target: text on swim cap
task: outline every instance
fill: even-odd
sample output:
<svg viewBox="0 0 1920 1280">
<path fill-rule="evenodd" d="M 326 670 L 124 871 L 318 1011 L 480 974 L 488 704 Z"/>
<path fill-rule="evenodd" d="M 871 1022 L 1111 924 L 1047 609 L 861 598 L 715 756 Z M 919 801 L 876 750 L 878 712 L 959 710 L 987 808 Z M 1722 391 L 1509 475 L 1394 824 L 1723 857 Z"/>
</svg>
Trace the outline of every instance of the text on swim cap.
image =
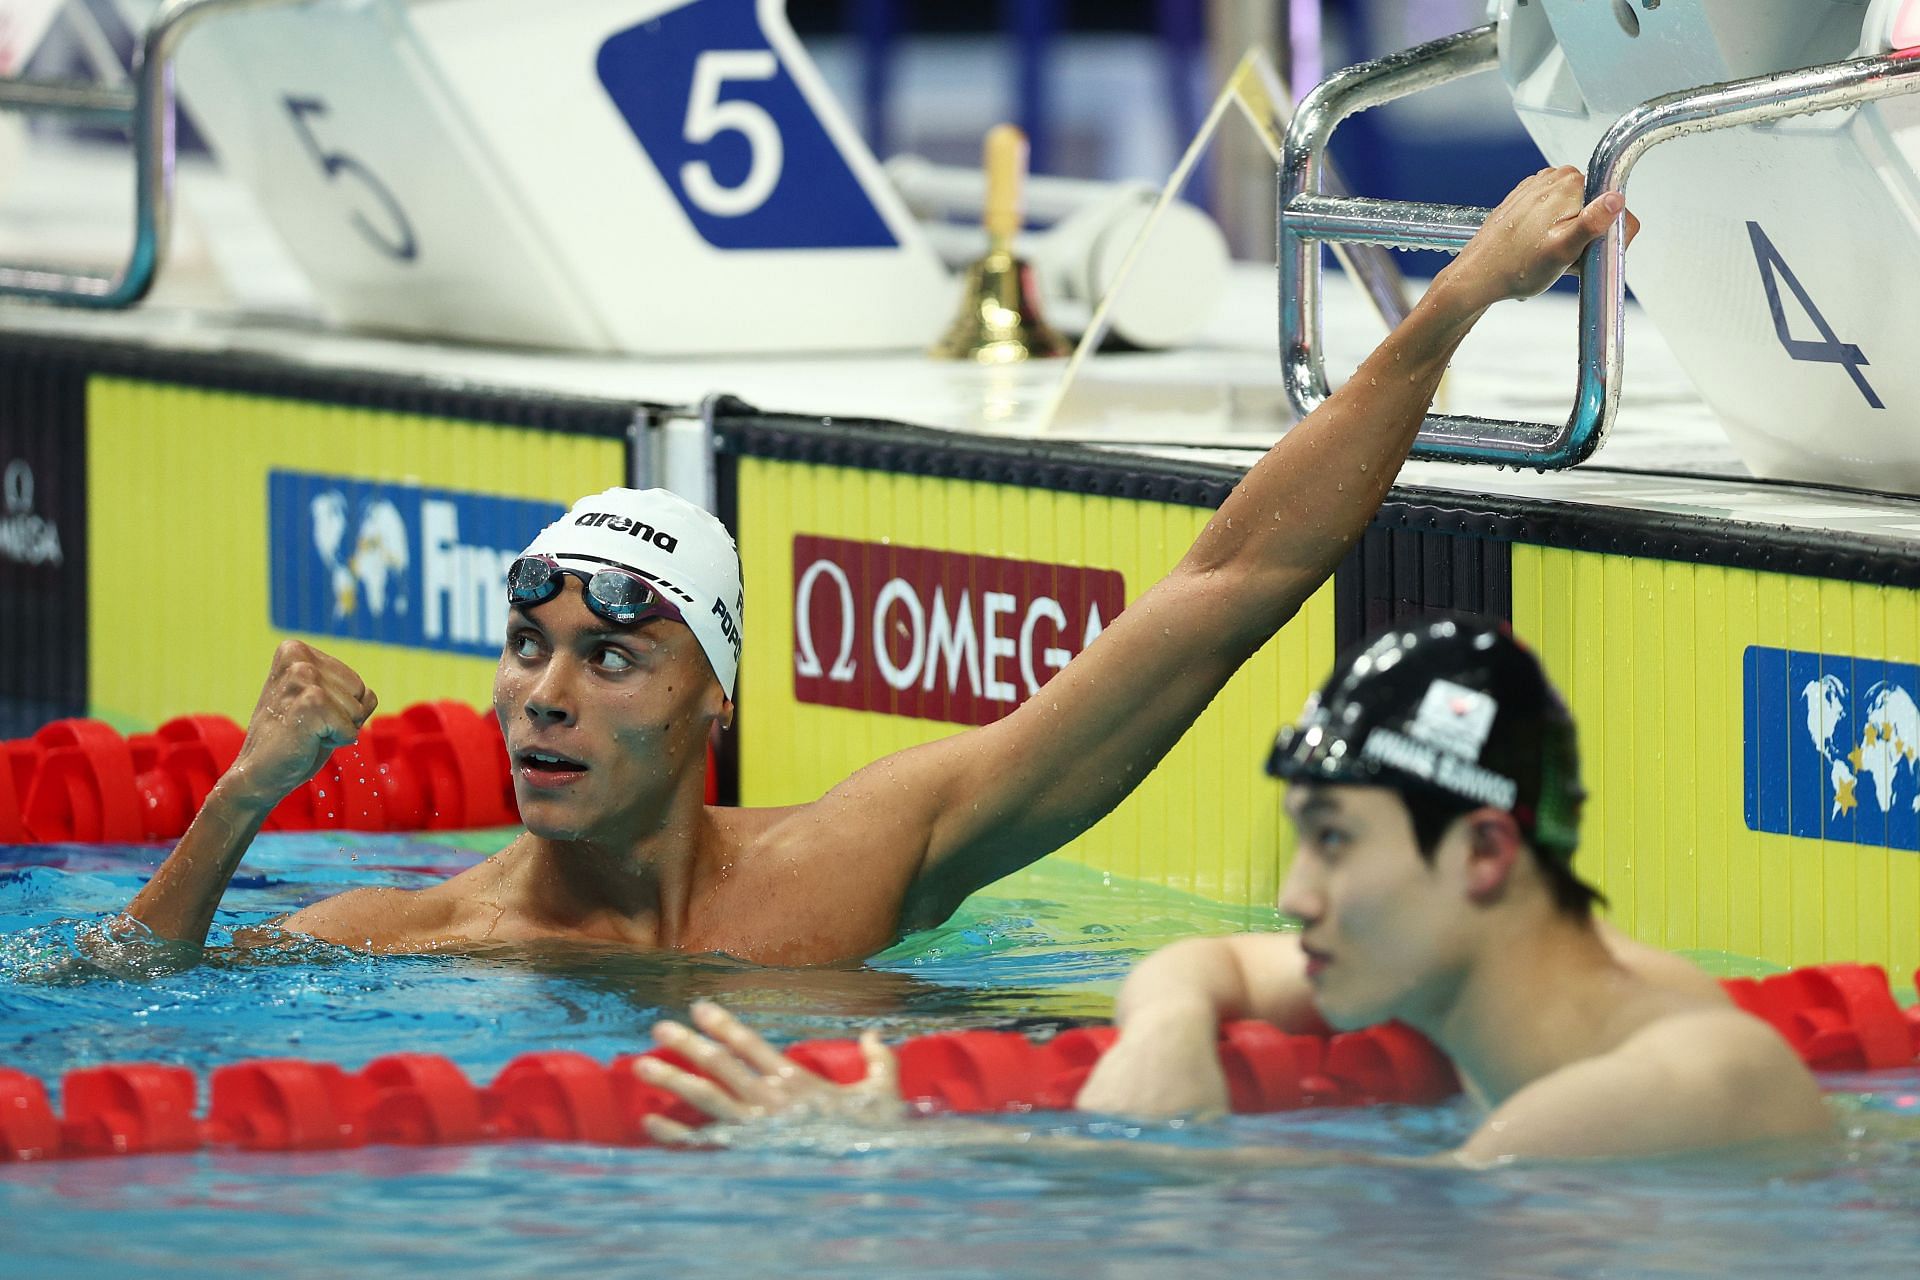
<svg viewBox="0 0 1920 1280">
<path fill-rule="evenodd" d="M 672 535 L 638 520 L 608 512 L 590 512 L 575 518 L 576 525 L 591 527 L 603 527 L 611 532 L 622 533 L 647 541 L 669 553 L 675 552 L 679 540 Z"/>
<path fill-rule="evenodd" d="M 731 645 L 737 659 L 741 650 L 742 644 L 740 634 L 732 616 L 722 601 L 715 599 L 711 612 L 719 621 L 720 630 Z"/>
<path fill-rule="evenodd" d="M 1477 763 L 1413 740 L 1391 729 L 1376 728 L 1369 736 L 1361 753 L 1364 759 L 1414 776 L 1467 799 L 1509 811 L 1517 802 L 1517 784 Z"/>
</svg>

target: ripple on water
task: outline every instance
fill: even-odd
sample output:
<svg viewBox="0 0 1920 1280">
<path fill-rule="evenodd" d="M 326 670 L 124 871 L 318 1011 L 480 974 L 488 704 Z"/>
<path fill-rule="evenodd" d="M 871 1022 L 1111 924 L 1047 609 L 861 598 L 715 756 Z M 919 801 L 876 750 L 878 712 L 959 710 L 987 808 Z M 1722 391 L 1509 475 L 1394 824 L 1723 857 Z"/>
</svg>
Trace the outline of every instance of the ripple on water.
<svg viewBox="0 0 1920 1280">
<path fill-rule="evenodd" d="M 530 1145 L 241 1157 L 230 1153 L 0 1167 L 0 1252 L 10 1273 L 193 1276 L 250 1269 L 278 1275 L 523 1275 L 534 1269 L 650 1270 L 687 1278 L 775 1274 L 930 1278 L 1302 1274 L 1423 1277 L 1904 1275 L 1920 1255 L 1920 1075 L 1839 1080 L 1848 1137 L 1803 1157 L 1506 1169 L 1490 1175 L 1341 1163 L 1280 1169 L 1194 1168 L 1184 1151 L 1268 1146 L 1394 1156 L 1435 1154 L 1460 1141 L 1476 1119 L 1466 1105 L 1299 1113 L 1142 1130 L 1058 1116 L 1001 1120 L 1008 1131 L 1059 1129 L 1114 1141 L 1114 1159 L 1031 1148 L 991 1158 L 945 1148 L 936 1129 L 861 1154 L 847 1135 L 817 1139 L 814 1150 L 753 1149 L 710 1154 Z M 443 1052 L 480 1079 L 527 1049 L 575 1048 L 603 1059 L 644 1046 L 649 1023 L 703 995 L 729 1001 L 778 1039 L 839 1036 L 873 1023 L 895 1037 L 960 1026 L 1053 1027 L 1110 1014 L 1112 990 L 1137 956 L 1179 936 L 1249 927 L 1250 913 L 1120 883 L 1076 867 L 1042 868 L 864 965 L 778 971 L 713 957 L 650 956 L 579 947 L 418 957 L 366 956 L 302 939 L 247 957 L 230 949 L 231 933 L 324 895 L 368 883 L 416 885 L 469 865 L 485 851 L 432 842 L 330 835 L 264 837 L 224 906 L 207 964 L 101 966 L 81 936 L 120 909 L 157 863 L 157 850 L 0 850 L 0 1062 L 54 1081 L 71 1066 L 142 1059 L 207 1068 L 237 1058 L 291 1055 L 355 1065 L 397 1048 Z"/>
</svg>

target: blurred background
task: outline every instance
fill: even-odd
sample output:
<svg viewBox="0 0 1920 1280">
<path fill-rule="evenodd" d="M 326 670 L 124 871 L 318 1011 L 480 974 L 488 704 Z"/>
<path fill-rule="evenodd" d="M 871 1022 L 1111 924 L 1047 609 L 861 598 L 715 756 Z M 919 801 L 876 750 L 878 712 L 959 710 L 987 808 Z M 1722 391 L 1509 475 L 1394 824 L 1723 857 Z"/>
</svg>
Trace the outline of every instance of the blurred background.
<svg viewBox="0 0 1920 1280">
<path fill-rule="evenodd" d="M 981 136 L 995 122 L 1010 118 L 1028 130 L 1035 173 L 1164 183 L 1229 72 L 1249 46 L 1267 48 L 1298 99 L 1329 70 L 1487 21 L 1487 0 L 788 0 L 788 15 L 845 108 L 881 159 L 909 152 L 943 164 L 977 165 Z M 1339 131 L 1338 158 L 1356 191 L 1487 206 L 1541 162 L 1497 79 L 1491 75 L 1356 118 Z M 1239 258 L 1271 259 L 1273 230 L 1270 168 L 1246 129 L 1228 127 L 1187 194 L 1215 216 Z M 36 76 L 97 78 L 127 64 L 134 38 L 114 0 L 70 0 L 26 72 Z"/>
</svg>

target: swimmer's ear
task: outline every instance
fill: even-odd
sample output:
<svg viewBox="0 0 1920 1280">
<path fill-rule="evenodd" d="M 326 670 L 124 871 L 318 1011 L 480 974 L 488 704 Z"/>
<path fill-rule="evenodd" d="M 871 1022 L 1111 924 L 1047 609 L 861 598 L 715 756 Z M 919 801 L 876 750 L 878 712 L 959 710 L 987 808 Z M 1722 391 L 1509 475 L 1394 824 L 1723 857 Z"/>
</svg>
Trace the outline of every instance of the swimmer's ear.
<svg viewBox="0 0 1920 1280">
<path fill-rule="evenodd" d="M 1466 816 L 1468 842 L 1467 889 L 1469 898 L 1476 903 L 1490 905 L 1505 893 L 1515 867 L 1524 853 L 1524 844 L 1516 822 L 1510 812 L 1484 807 Z"/>
<path fill-rule="evenodd" d="M 735 705 L 732 700 L 723 697 L 716 722 L 721 730 L 730 730 L 733 726 L 735 714 Z"/>
</svg>

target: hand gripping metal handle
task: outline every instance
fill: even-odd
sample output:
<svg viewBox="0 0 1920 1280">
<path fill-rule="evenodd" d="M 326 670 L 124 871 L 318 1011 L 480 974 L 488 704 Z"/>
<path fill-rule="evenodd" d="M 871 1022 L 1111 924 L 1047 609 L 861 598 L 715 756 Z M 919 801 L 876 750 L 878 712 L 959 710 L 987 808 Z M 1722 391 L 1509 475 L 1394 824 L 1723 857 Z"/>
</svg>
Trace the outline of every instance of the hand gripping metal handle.
<svg viewBox="0 0 1920 1280">
<path fill-rule="evenodd" d="M 1280 342 L 1286 386 L 1297 413 L 1307 415 L 1329 395 L 1321 341 L 1321 250 L 1322 242 L 1361 243 L 1397 248 L 1459 251 L 1490 213 L 1490 209 L 1325 195 L 1325 148 L 1336 126 L 1350 115 L 1496 66 L 1497 25 L 1487 25 L 1337 72 L 1302 102 L 1289 131 L 1279 184 Z M 1411 453 L 1429 459 L 1560 469 L 1579 465 L 1603 442 L 1617 415 L 1621 383 L 1625 310 L 1623 229 L 1618 222 L 1585 252 L 1580 264 L 1579 375 L 1573 411 L 1563 425 L 1438 413 L 1427 415 Z M 1627 112 L 1610 128 L 1593 153 L 1586 175 L 1586 198 L 1624 190 L 1633 168 L 1651 147 L 1674 138 L 1860 104 L 1920 90 L 1920 49 L 1701 87 L 1658 97 Z"/>
<path fill-rule="evenodd" d="M 0 295 L 22 296 L 98 308 L 124 308 L 145 296 L 167 255 L 172 224 L 177 105 L 172 62 L 184 34 L 209 17 L 248 10 L 290 6 L 306 0 L 167 0 L 150 20 L 135 56 L 131 90 L 15 79 L 0 79 L 0 110 L 65 115 L 129 128 L 132 140 L 135 189 L 134 232 L 129 257 L 115 269 L 93 272 L 24 263 L 0 263 Z"/>
</svg>

